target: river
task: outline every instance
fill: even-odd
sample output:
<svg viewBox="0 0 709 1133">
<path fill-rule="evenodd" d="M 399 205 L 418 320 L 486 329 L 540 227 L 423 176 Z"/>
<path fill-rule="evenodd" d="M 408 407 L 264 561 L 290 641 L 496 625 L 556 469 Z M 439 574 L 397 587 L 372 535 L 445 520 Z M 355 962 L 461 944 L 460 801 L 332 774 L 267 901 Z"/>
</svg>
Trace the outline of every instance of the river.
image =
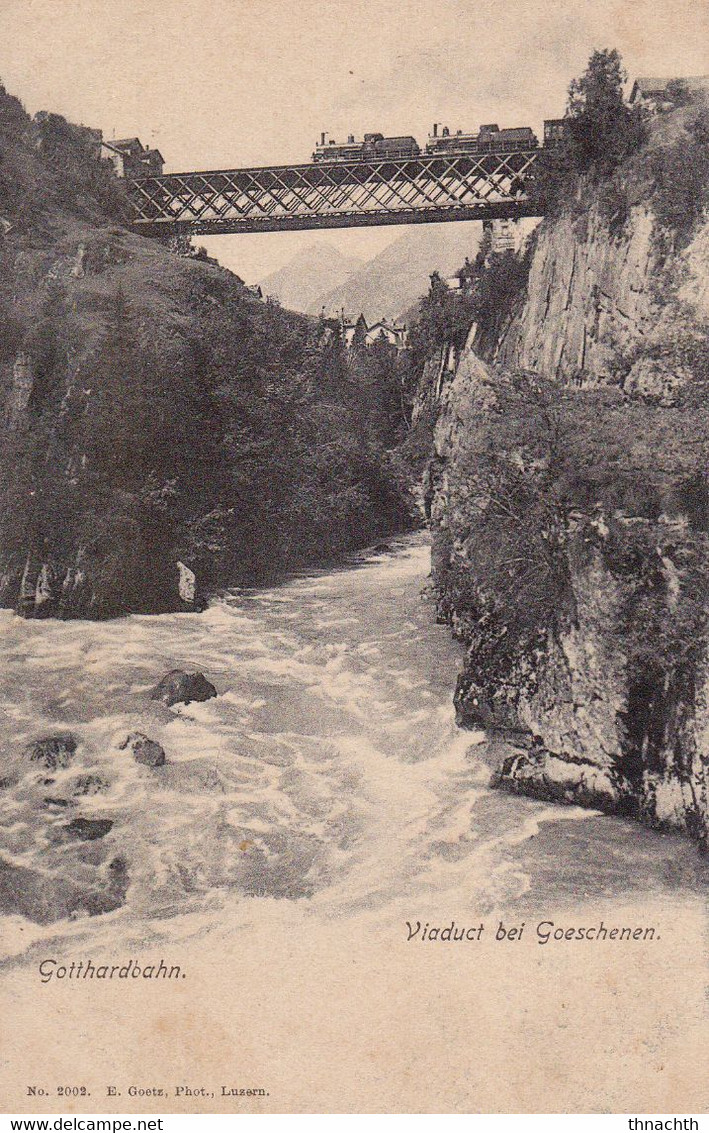
<svg viewBox="0 0 709 1133">
<path fill-rule="evenodd" d="M 259 900 L 298 902 L 311 916 L 399 919 L 412 908 L 425 908 L 427 916 L 485 916 L 496 910 L 548 907 L 638 895 L 666 902 L 702 900 L 707 865 L 688 841 L 575 807 L 551 806 L 489 789 L 490 765 L 484 735 L 455 729 L 451 697 L 462 652 L 445 627 L 436 625 L 431 600 L 421 595 L 430 565 L 426 538 L 420 534 L 332 572 L 296 579 L 274 588 L 230 594 L 201 614 L 138 616 L 102 623 L 26 621 L 2 612 L 3 768 L 0 898 L 4 910 L 2 941 L 5 957 L 18 956 L 39 940 L 116 938 L 122 931 L 182 935 L 259 917 Z M 167 709 L 149 699 L 150 690 L 168 669 L 197 667 L 217 686 L 218 698 Z M 49 775 L 17 755 L 33 737 L 68 729 L 80 740 L 74 763 Z M 162 744 L 168 757 L 164 768 L 139 767 L 119 744 L 136 729 Z M 67 822 L 78 817 L 111 821 L 108 835 L 91 841 L 66 836 Z M 95 791 L 75 796 L 76 778 L 96 785 Z"/>
</svg>

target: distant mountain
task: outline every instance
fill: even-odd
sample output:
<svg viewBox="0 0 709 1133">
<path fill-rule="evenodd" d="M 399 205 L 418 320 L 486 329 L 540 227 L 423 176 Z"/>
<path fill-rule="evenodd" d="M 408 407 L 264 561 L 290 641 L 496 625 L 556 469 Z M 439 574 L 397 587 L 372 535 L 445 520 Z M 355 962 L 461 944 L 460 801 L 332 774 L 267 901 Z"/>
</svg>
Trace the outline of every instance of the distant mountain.
<svg viewBox="0 0 709 1133">
<path fill-rule="evenodd" d="M 374 258 L 327 293 L 317 295 L 306 312 L 318 315 L 324 306 L 326 315 L 336 315 L 344 308 L 347 315 L 356 317 L 361 311 L 370 322 L 383 317 L 398 319 L 428 290 L 430 273 L 438 270 L 443 277 L 452 275 L 463 263 L 466 255 L 473 259 L 479 245 L 482 227 L 474 222 L 427 225 L 406 229 L 401 236 Z"/>
<path fill-rule="evenodd" d="M 281 268 L 259 281 L 264 295 L 271 295 L 278 299 L 284 307 L 305 312 L 314 309 L 318 315 L 321 308 L 320 297 L 345 284 L 352 275 L 364 266 L 364 260 L 343 255 L 332 245 L 322 242 L 311 244 Z"/>
</svg>

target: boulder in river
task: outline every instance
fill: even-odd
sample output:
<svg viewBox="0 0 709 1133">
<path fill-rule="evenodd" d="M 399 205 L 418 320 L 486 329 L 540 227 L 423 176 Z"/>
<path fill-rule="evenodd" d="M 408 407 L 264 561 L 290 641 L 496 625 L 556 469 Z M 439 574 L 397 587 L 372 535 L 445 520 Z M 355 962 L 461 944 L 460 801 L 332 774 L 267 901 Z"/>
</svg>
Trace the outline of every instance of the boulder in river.
<svg viewBox="0 0 709 1133">
<path fill-rule="evenodd" d="M 151 767 L 156 767 L 164 765 L 166 761 L 166 756 L 163 747 L 142 733 L 136 732 L 129 734 L 119 746 L 121 750 L 129 750 L 137 763 Z"/>
<path fill-rule="evenodd" d="M 152 691 L 150 699 L 161 700 L 167 707 L 179 703 L 201 702 L 217 696 L 217 690 L 205 677 L 202 673 L 188 673 L 182 670 L 177 669 L 169 672 Z"/>
<path fill-rule="evenodd" d="M 77 739 L 70 733 L 56 733 L 34 741 L 26 747 L 25 752 L 33 762 L 38 762 L 47 769 L 52 770 L 68 767 L 72 761 L 77 747 Z"/>
<path fill-rule="evenodd" d="M 83 912 L 93 916 L 108 912 L 120 906 L 124 902 L 127 874 L 115 881 L 112 873 L 107 887 L 80 885 L 65 878 L 7 862 L 0 858 L 0 913 L 21 915 L 36 923 L 47 924 L 56 922 L 78 912 Z"/>
<path fill-rule="evenodd" d="M 92 795 L 106 791 L 109 787 L 108 782 L 100 775 L 93 773 L 87 773 L 77 777 L 73 782 L 71 786 L 71 791 L 74 796 L 79 796 Z"/>
<path fill-rule="evenodd" d="M 109 833 L 113 825 L 113 821 L 109 819 L 85 818 L 79 816 L 62 828 L 62 832 L 65 837 L 86 841 L 96 840 L 105 836 Z"/>
</svg>

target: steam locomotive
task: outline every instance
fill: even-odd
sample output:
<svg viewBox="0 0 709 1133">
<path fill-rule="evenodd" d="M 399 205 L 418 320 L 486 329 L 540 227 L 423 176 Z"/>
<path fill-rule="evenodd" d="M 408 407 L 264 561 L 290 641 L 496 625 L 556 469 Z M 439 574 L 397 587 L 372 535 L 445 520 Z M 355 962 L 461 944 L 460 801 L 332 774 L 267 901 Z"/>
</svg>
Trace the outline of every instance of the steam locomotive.
<svg viewBox="0 0 709 1133">
<path fill-rule="evenodd" d="M 452 136 L 448 127 L 443 127 L 441 133 L 438 132 L 438 124 L 434 124 L 433 131 L 429 136 L 425 151 L 428 155 L 468 153 L 508 152 L 532 150 L 538 148 L 538 140 L 531 128 L 525 127 L 500 129 L 496 123 L 481 125 L 478 134 L 464 133 L 460 130 Z"/>
<path fill-rule="evenodd" d="M 328 141 L 326 133 L 322 133 L 312 157 L 313 162 L 326 162 L 365 161 L 381 159 L 397 159 L 417 157 L 421 151 L 414 137 L 406 136 L 386 138 L 380 133 L 365 133 L 363 142 L 355 142 L 354 135 L 349 135 L 346 144 L 338 144 L 333 140 Z"/>
<path fill-rule="evenodd" d="M 447 155 L 525 151 L 538 149 L 538 139 L 530 127 L 506 128 L 500 129 L 496 123 L 482 125 L 477 133 L 464 133 L 459 130 L 453 135 L 447 126 L 440 131 L 436 123 L 425 147 L 425 155 Z M 422 154 L 414 136 L 404 136 L 386 138 L 380 133 L 366 133 L 362 142 L 356 142 L 353 134 L 349 135 L 346 143 L 339 144 L 322 133 L 312 156 L 312 162 L 349 162 L 416 158 Z M 556 146 L 563 136 L 565 125 L 564 120 L 554 119 L 544 121 L 544 146 Z"/>
</svg>

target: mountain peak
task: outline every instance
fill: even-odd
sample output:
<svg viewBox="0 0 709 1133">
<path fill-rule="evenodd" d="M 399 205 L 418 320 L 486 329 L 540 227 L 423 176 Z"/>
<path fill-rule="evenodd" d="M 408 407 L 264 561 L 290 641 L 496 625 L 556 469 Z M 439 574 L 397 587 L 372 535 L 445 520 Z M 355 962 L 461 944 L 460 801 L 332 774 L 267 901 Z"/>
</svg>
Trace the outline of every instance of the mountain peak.
<svg viewBox="0 0 709 1133">
<path fill-rule="evenodd" d="M 480 224 L 470 223 L 435 224 L 405 228 L 402 235 L 371 260 L 352 272 L 331 290 L 317 295 L 306 310 L 310 314 L 319 314 L 324 307 L 327 316 L 337 315 L 343 308 L 348 316 L 356 317 L 361 311 L 369 322 L 383 318 L 398 320 L 428 290 L 430 273 L 437 271 L 446 278 L 463 265 L 466 256 L 473 258 L 478 249 L 481 233 Z"/>
<path fill-rule="evenodd" d="M 306 312 L 316 305 L 318 314 L 321 308 L 317 305 L 318 298 L 346 283 L 350 276 L 364 266 L 364 261 L 356 257 L 343 255 L 335 246 L 320 239 L 300 251 L 282 267 L 259 281 L 264 294 L 275 296 L 285 307 Z"/>
</svg>

